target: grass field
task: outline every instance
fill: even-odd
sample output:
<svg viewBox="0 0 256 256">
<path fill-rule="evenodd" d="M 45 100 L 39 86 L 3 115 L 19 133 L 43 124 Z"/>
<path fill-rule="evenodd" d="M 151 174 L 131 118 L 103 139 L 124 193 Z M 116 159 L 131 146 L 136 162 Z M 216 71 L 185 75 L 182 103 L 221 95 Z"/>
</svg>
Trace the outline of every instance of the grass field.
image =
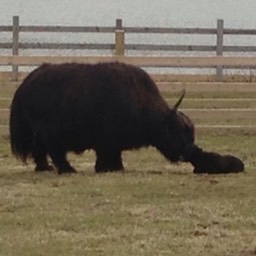
<svg viewBox="0 0 256 256">
<path fill-rule="evenodd" d="M 237 130 L 222 130 L 218 132 L 208 129 L 203 132 L 197 130 L 197 143 L 206 150 L 234 154 L 244 161 L 246 170 L 244 173 L 224 175 L 193 175 L 191 164 L 171 164 L 152 148 L 123 153 L 125 172 L 98 175 L 94 173 L 95 155 L 90 150 L 79 156 L 70 154 L 69 158 L 74 167 L 78 170 L 78 174 L 58 176 L 56 172 L 36 173 L 32 162 L 24 165 L 11 156 L 6 128 L 0 135 L 0 256 L 43 256 L 112 255 L 110 256 L 137 255 L 154 256 L 159 255 L 190 256 L 256 256 L 256 141 L 255 130 L 249 133 L 241 128 Z M 255 126 L 256 121 L 253 115 L 255 108 L 256 91 L 231 91 L 225 92 L 214 89 L 207 92 L 193 89 L 188 91 L 182 107 L 186 113 L 192 113 L 194 124 L 251 124 Z M 9 105 L 14 89 L 7 85 L 2 84 L 0 88 L 1 97 L 0 104 L 0 124 L 7 124 L 9 115 L 5 110 Z M 171 105 L 180 96 L 180 89 L 175 92 L 165 92 L 164 96 Z M 236 115 L 235 111 L 222 112 L 218 109 L 252 109 L 252 112 Z M 188 112 L 196 108 L 198 112 Z M 200 109 L 205 109 L 205 116 Z"/>
<path fill-rule="evenodd" d="M 61 255 L 203 255 L 236 255 L 251 256 L 256 255 L 256 156 L 255 148 L 256 138 L 245 136 L 215 136 L 210 135 L 198 137 L 198 143 L 207 150 L 213 150 L 223 153 L 230 153 L 235 154 L 244 160 L 246 168 L 245 173 L 224 175 L 196 175 L 192 173 L 192 167 L 188 164 L 171 165 L 153 148 L 124 153 L 125 171 L 120 173 L 113 173 L 101 175 L 95 174 L 93 169 L 95 157 L 93 152 L 86 152 L 80 156 L 68 155 L 72 163 L 80 172 L 74 175 L 58 176 L 56 172 L 46 173 L 34 173 L 32 163 L 24 165 L 14 159 L 10 153 L 8 140 L 2 138 L 0 148 L 0 255 L 11 256 L 46 255 L 50 256 Z"/>
</svg>

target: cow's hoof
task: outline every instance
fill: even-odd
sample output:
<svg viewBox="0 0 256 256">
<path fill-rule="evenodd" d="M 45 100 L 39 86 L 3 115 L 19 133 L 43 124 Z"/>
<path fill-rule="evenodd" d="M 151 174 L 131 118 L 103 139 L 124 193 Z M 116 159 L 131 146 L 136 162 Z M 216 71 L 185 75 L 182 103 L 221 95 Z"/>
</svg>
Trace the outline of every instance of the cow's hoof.
<svg viewBox="0 0 256 256">
<path fill-rule="evenodd" d="M 36 172 L 39 172 L 52 171 L 54 170 L 54 167 L 52 165 L 48 165 L 46 166 L 36 166 L 35 169 Z"/>
</svg>

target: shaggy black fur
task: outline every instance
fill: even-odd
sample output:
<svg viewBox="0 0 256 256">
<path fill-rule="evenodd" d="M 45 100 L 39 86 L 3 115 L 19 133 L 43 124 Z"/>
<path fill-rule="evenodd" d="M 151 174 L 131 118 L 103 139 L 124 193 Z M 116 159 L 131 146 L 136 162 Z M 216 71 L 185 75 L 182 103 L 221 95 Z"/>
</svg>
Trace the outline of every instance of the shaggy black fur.
<svg viewBox="0 0 256 256">
<path fill-rule="evenodd" d="M 151 145 L 155 147 L 169 160 L 175 162 L 179 160 L 188 144 L 194 143 L 194 127 L 189 118 L 177 110 L 178 106 L 181 102 L 183 95 L 174 107 L 170 108 L 161 96 L 154 82 L 145 71 L 135 66 L 116 62 L 112 63 L 101 63 L 93 65 L 83 64 L 61 64 L 57 65 L 45 64 L 30 73 L 17 90 L 13 99 L 11 107 L 10 128 L 11 147 L 13 153 L 24 161 L 30 157 L 35 161 L 37 171 L 52 170 L 47 160 L 47 156 L 50 156 L 59 173 L 75 172 L 75 170 L 66 159 L 66 153 L 70 151 L 80 153 L 88 149 L 93 149 L 96 153 L 96 161 L 95 168 L 96 172 L 103 172 L 123 169 L 121 154 L 122 150 L 129 150 Z"/>
<path fill-rule="evenodd" d="M 194 173 L 207 173 L 211 174 L 226 173 L 230 173 L 234 172 L 235 173 L 244 171 L 244 165 L 242 161 L 238 158 L 234 156 L 230 155 L 221 155 L 217 153 L 213 152 L 206 152 L 204 151 L 199 147 L 195 145 L 192 145 L 187 148 L 186 153 L 184 156 L 186 161 L 190 162 L 194 167 Z"/>
</svg>

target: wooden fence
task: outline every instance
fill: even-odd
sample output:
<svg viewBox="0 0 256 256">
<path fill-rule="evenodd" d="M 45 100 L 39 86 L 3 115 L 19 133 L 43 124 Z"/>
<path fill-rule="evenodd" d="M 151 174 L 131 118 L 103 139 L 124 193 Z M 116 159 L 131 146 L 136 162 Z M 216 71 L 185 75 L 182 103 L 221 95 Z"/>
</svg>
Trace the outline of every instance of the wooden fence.
<svg viewBox="0 0 256 256">
<path fill-rule="evenodd" d="M 0 49 L 8 49 L 12 51 L 12 56 L 0 56 L 0 65 L 8 66 L 12 64 L 12 79 L 17 81 L 18 75 L 18 65 L 37 65 L 43 62 L 51 62 L 74 61 L 87 62 L 115 60 L 119 60 L 142 66 L 159 67 L 182 67 L 186 68 L 199 67 L 199 68 L 212 67 L 216 68 L 216 80 L 220 81 L 223 80 L 223 67 L 228 68 L 256 68 L 256 61 L 255 57 L 225 57 L 225 53 L 235 52 L 236 53 L 241 52 L 247 55 L 256 52 L 256 46 L 246 46 L 224 45 L 224 36 L 227 35 L 247 36 L 256 35 L 256 29 L 236 29 L 224 28 L 224 20 L 218 20 L 216 28 L 184 28 L 130 27 L 123 26 L 121 19 L 117 19 L 115 26 L 111 27 L 107 26 L 98 27 L 86 26 L 82 27 L 68 26 L 24 26 L 20 24 L 18 16 L 14 16 L 12 26 L 0 26 L 0 32 L 12 32 L 12 42 L 0 42 Z M 26 33 L 28 32 L 38 33 L 42 32 L 51 33 L 110 33 L 115 35 L 115 41 L 112 43 L 46 43 L 20 42 L 20 33 Z M 190 45 L 184 44 L 180 45 L 174 44 L 129 44 L 125 42 L 125 34 L 163 34 L 212 35 L 216 35 L 216 42 L 212 45 Z M 113 51 L 113 56 L 76 57 L 40 56 L 31 57 L 23 56 L 19 56 L 20 50 L 31 49 L 43 50 L 48 49 L 52 50 L 56 49 L 89 50 L 109 50 Z M 127 56 L 128 50 L 141 51 L 179 52 L 176 57 L 135 57 Z M 178 57 L 181 52 L 195 52 L 195 56 L 199 52 L 203 52 L 210 56 L 206 57 Z"/>
</svg>

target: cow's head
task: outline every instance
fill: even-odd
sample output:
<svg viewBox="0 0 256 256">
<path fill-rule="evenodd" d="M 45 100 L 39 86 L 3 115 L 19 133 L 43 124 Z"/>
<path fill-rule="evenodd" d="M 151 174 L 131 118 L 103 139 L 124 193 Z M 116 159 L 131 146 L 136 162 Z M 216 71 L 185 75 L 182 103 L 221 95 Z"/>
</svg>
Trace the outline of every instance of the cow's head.
<svg viewBox="0 0 256 256">
<path fill-rule="evenodd" d="M 170 160 L 176 162 L 182 160 L 184 153 L 189 145 L 194 144 L 195 136 L 195 131 L 194 126 L 192 122 L 189 117 L 182 112 L 178 110 L 178 106 L 179 107 L 185 95 L 185 91 L 183 91 L 182 95 L 174 106 L 174 107 L 170 109 L 166 122 L 166 138 L 165 143 L 161 146 L 164 148 L 160 149 L 165 156 Z"/>
</svg>

